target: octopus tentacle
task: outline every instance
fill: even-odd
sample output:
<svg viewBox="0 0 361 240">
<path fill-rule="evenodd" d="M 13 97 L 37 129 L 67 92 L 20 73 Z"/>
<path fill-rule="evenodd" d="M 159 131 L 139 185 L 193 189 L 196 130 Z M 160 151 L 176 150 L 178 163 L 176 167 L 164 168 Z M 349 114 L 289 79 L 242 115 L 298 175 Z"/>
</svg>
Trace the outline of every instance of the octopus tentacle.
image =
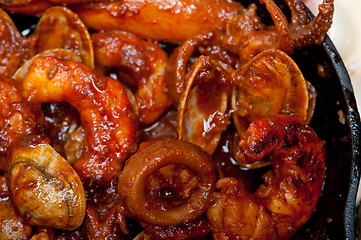
<svg viewBox="0 0 361 240">
<path fill-rule="evenodd" d="M 306 25 L 297 26 L 297 25 L 289 27 L 293 36 L 292 45 L 296 48 L 300 48 L 312 44 L 321 44 L 324 40 L 326 31 L 331 27 L 334 10 L 334 0 L 324 0 L 322 4 L 319 5 L 319 12 L 315 18 L 311 22 Z"/>
<path fill-rule="evenodd" d="M 305 11 L 304 10 L 304 6 L 302 2 L 298 0 L 285 0 L 285 1 L 291 12 L 291 16 L 290 23 L 292 25 L 305 25 L 309 22 L 308 17 Z"/>
<path fill-rule="evenodd" d="M 289 29 L 287 20 L 282 11 L 276 4 L 273 0 L 262 0 L 265 4 L 267 9 L 271 15 L 272 18 L 279 36 L 279 40 L 277 48 L 286 52 L 292 52 L 293 50 L 291 41 L 292 37 L 291 33 Z"/>
</svg>

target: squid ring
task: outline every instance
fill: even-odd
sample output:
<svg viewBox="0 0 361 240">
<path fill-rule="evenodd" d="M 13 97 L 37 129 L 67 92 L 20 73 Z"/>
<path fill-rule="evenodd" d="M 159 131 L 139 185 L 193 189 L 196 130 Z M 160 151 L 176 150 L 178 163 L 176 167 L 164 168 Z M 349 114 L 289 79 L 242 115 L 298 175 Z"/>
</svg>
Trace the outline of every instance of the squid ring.
<svg viewBox="0 0 361 240">
<path fill-rule="evenodd" d="M 161 226 L 167 226 L 174 225 L 194 220 L 204 213 L 210 204 L 215 188 L 215 182 L 216 178 L 214 166 L 209 155 L 196 145 L 180 140 L 159 140 L 142 149 L 129 158 L 126 163 L 124 169 L 120 175 L 118 188 L 121 197 L 124 201 L 127 209 L 131 215 L 144 222 Z M 150 200 L 146 194 L 145 187 L 150 176 L 165 167 L 171 165 L 181 165 L 188 169 L 193 173 L 197 180 L 197 186 L 193 188 L 189 197 L 180 204 L 170 207 L 163 205 L 159 206 Z"/>
</svg>

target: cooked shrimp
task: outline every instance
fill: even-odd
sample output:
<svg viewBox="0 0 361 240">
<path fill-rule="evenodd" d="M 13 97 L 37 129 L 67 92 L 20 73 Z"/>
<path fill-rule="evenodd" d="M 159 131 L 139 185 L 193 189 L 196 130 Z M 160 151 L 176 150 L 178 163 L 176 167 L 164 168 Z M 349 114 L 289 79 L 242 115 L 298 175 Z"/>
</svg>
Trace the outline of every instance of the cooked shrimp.
<svg viewBox="0 0 361 240">
<path fill-rule="evenodd" d="M 94 48 L 96 68 L 97 72 L 108 75 L 114 70 L 117 77 L 117 79 L 129 87 L 134 93 L 138 104 L 140 124 L 150 124 L 157 120 L 160 116 L 170 104 L 170 100 L 167 94 L 167 90 L 165 80 L 165 71 L 168 58 L 164 50 L 156 44 L 146 41 L 140 39 L 134 35 L 129 33 L 117 31 L 93 33 L 91 36 Z"/>
<path fill-rule="evenodd" d="M 217 183 L 218 192 L 214 202 L 206 212 L 211 224 L 214 239 L 287 239 L 308 220 L 314 210 L 320 196 L 325 175 L 325 144 L 307 124 L 297 117 L 288 115 L 272 115 L 253 122 L 240 142 L 241 158 L 246 164 L 266 158 L 271 160 L 273 169 L 264 175 L 264 184 L 260 186 L 254 194 L 248 193 L 242 183 L 233 178 L 221 178 Z"/>
<path fill-rule="evenodd" d="M 0 239 L 4 240 L 25 239 L 29 239 L 32 234 L 32 227 L 25 223 L 24 219 L 22 219 L 17 212 L 17 211 L 10 199 L 10 193 L 7 182 L 6 178 L 4 176 L 0 176 L 0 223 L 1 221 L 0 230 Z"/>
<path fill-rule="evenodd" d="M 122 168 L 124 160 L 137 149 L 138 133 L 138 123 L 135 115 L 132 111 L 131 103 L 127 96 L 127 92 L 120 82 L 114 79 L 105 77 L 99 75 L 92 69 L 82 64 L 71 61 L 63 61 L 55 57 L 41 57 L 35 58 L 23 83 L 23 94 L 29 102 L 35 103 L 50 102 L 67 102 L 77 110 L 85 127 L 87 146 L 87 150 L 85 155 L 73 165 L 78 174 L 83 180 L 89 178 L 96 180 L 110 181 L 118 171 Z"/>
<path fill-rule="evenodd" d="M 32 111 L 31 111 L 29 103 L 22 97 L 20 92 L 17 87 L 12 84 L 12 80 L 1 76 L 0 85 L 0 107 L 1 111 L 0 120 L 0 171 L 6 171 L 8 163 L 7 156 L 10 145 L 14 144 L 19 139 L 31 134 L 36 135 L 38 134 L 36 127 L 35 117 Z"/>
<path fill-rule="evenodd" d="M 18 30 L 12 20 L 9 16 L 4 10 L 0 8 L 0 39 L 1 43 L 0 48 L 0 74 L 7 76 L 12 76 L 17 69 L 23 63 L 35 53 L 32 46 L 33 42 L 29 39 L 24 38 Z"/>
<path fill-rule="evenodd" d="M 121 199 L 124 201 L 126 210 L 129 212 L 129 216 L 134 217 L 142 222 L 154 225 L 169 226 L 184 223 L 194 220 L 202 215 L 208 207 L 213 196 L 215 179 L 215 170 L 209 155 L 196 145 L 180 140 L 160 140 L 149 144 L 130 157 L 127 161 L 124 168 L 119 177 L 119 182 L 118 186 Z"/>
<path fill-rule="evenodd" d="M 238 2 L 225 0 L 208 0 L 204 1 L 188 0 L 180 0 L 176 1 L 172 0 L 160 1 L 149 0 L 145 1 L 141 0 L 127 0 L 105 3 L 97 3 L 72 6 L 72 8 L 89 28 L 95 30 L 122 30 L 133 33 L 142 38 L 175 43 L 184 41 L 192 37 L 209 28 L 223 28 L 229 16 L 236 14 L 241 6 Z"/>
<path fill-rule="evenodd" d="M 2 152 L 1 165 L 5 167 L 7 174 L 12 201 L 22 217 L 26 217 L 27 223 L 34 225 L 47 226 L 64 229 L 73 229 L 79 227 L 84 217 L 85 211 L 85 193 L 79 177 L 68 163 L 48 145 L 49 141 L 40 134 L 37 128 L 34 114 L 31 112 L 29 103 L 23 98 L 19 90 L 11 83 L 1 80 L 0 83 L 0 103 L 2 111 L 0 119 L 0 143 Z"/>
</svg>

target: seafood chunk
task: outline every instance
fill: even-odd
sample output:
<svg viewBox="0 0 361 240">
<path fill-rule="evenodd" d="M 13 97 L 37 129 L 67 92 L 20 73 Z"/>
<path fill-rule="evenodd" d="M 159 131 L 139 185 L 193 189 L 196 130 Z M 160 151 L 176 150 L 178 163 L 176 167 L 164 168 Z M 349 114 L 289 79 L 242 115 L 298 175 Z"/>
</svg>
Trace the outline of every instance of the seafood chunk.
<svg viewBox="0 0 361 240">
<path fill-rule="evenodd" d="M 14 23 L 7 13 L 2 9 L 0 7 L 0 39 L 1 43 L 0 48 L 0 74 L 7 76 L 12 76 L 19 66 L 25 62 L 29 58 L 35 53 L 32 47 L 32 41 L 23 37 L 16 27 Z"/>
<path fill-rule="evenodd" d="M 92 69 L 83 64 L 71 61 L 63 61 L 56 57 L 48 56 L 50 57 L 43 57 L 35 58 L 23 82 L 23 94 L 28 101 L 32 103 L 55 102 L 67 102 L 77 110 L 85 127 L 87 151 L 73 166 L 81 178 L 84 180 L 88 178 L 99 181 L 110 181 L 114 176 L 123 166 L 124 160 L 137 150 L 138 137 L 138 122 L 136 116 L 133 112 L 131 103 L 128 97 L 128 93 L 119 81 L 99 75 Z"/>
<path fill-rule="evenodd" d="M 100 32 L 91 34 L 95 56 L 96 68 L 97 72 L 106 75 L 115 74 L 117 79 L 131 89 L 134 94 L 138 104 L 140 123 L 145 124 L 154 123 L 170 104 L 170 100 L 167 94 L 167 89 L 165 81 L 165 71 L 168 58 L 166 53 L 161 47 L 154 43 L 142 40 L 134 35 L 126 32 L 116 31 L 110 31 L 108 32 Z"/>
<path fill-rule="evenodd" d="M 268 25 L 264 24 L 256 12 L 257 8 L 253 3 L 246 9 L 241 9 L 238 15 L 230 17 L 227 23 L 226 32 L 223 41 L 223 46 L 240 56 L 240 61 L 244 64 L 261 52 L 270 49 L 279 49 L 289 54 L 293 53 L 294 49 L 299 48 L 313 44 L 320 44 L 324 41 L 325 35 L 332 23 L 334 8 L 334 0 L 325 0 L 319 6 L 319 12 L 315 19 L 308 23 L 307 22 L 306 14 L 300 1 L 295 1 L 287 0 L 286 2 L 290 8 L 291 12 L 291 23 L 289 24 L 285 16 L 281 10 L 273 0 L 265 0 L 260 2 L 265 4 L 268 11 L 275 25 Z"/>
<path fill-rule="evenodd" d="M 197 146 L 193 144 L 180 140 L 160 140 L 149 144 L 130 157 L 127 161 L 124 168 L 119 177 L 118 189 L 121 197 L 130 215 L 143 222 L 155 225 L 169 226 L 191 221 L 202 215 L 208 207 L 212 198 L 214 191 L 215 177 L 215 170 L 209 155 Z"/>
<path fill-rule="evenodd" d="M 266 116 L 274 114 L 281 113 L 299 116 L 303 120 L 308 119 L 308 105 L 309 101 L 308 94 L 308 85 L 297 65 L 287 54 L 279 50 L 266 50 L 259 54 L 246 64 L 232 74 L 233 80 L 236 86 L 232 95 L 232 107 L 236 114 L 233 115 L 238 134 L 242 137 L 248 127 L 249 123 Z"/>
<path fill-rule="evenodd" d="M 83 63 L 89 67 L 94 68 L 94 56 L 92 44 L 88 30 L 84 24 L 74 12 L 65 7 L 56 6 L 48 9 L 44 12 L 39 21 L 32 37 L 36 38 L 35 47 L 36 53 L 40 53 L 46 50 L 52 49 L 63 48 L 69 50 L 71 50 L 81 57 Z"/>
<path fill-rule="evenodd" d="M 204 1 L 188 0 L 181 0 L 177 1 L 171 0 L 161 1 L 149 0 L 145 1 L 141 0 L 127 0 L 123 1 L 117 1 L 106 3 L 95 3 L 71 6 L 72 10 L 78 13 L 83 22 L 91 29 L 100 31 L 103 30 L 121 30 L 133 33 L 141 38 L 176 43 L 184 41 L 209 28 L 219 28 L 224 27 L 229 16 L 236 14 L 241 6 L 238 2 L 225 0 L 208 0 Z"/>
<path fill-rule="evenodd" d="M 216 185 L 219 190 L 212 205 L 207 209 L 207 216 L 211 224 L 214 239 L 287 239 L 309 219 L 315 208 L 321 194 L 325 173 L 325 142 L 318 137 L 312 128 L 307 125 L 304 121 L 295 116 L 285 115 L 271 115 L 251 123 L 240 143 L 241 153 L 240 159 L 245 163 L 251 163 L 266 158 L 272 162 L 273 169 L 266 173 L 263 177 L 264 182 L 253 195 L 247 191 L 242 183 L 234 178 L 221 178 Z"/>
<path fill-rule="evenodd" d="M 5 240 L 16 240 L 29 239 L 32 234 L 32 228 L 30 225 L 26 224 L 24 220 L 19 215 L 15 207 L 10 199 L 10 194 L 6 178 L 4 176 L 0 176 L 0 223 L 1 221 L 0 230 L 0 239 Z"/>
<path fill-rule="evenodd" d="M 34 148 L 30 147 L 17 147 L 12 150 L 10 164 L 8 172 L 9 186 L 12 196 L 12 200 L 22 216 L 26 218 L 28 223 L 32 225 L 43 226 L 48 226 L 53 228 L 71 230 L 78 228 L 84 219 L 85 213 L 85 194 L 84 189 L 79 177 L 68 162 L 64 159 L 50 146 L 44 144 Z"/>
<path fill-rule="evenodd" d="M 228 112 L 228 100 L 232 87 L 230 77 L 217 62 L 209 57 L 204 56 L 200 56 L 194 64 L 192 70 L 186 75 L 186 86 L 181 98 L 178 108 L 178 125 L 177 130 L 179 139 L 191 142 L 199 146 L 208 153 L 212 154 L 217 146 L 222 133 L 230 123 L 231 116 Z"/>
</svg>

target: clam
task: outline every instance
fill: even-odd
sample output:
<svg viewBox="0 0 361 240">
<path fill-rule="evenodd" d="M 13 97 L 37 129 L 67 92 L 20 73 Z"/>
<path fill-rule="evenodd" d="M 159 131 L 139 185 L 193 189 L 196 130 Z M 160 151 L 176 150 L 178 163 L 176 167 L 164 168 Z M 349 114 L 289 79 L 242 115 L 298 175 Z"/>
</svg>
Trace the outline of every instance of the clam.
<svg viewBox="0 0 361 240">
<path fill-rule="evenodd" d="M 233 118 L 237 129 L 238 134 L 242 137 L 248 126 L 252 122 L 266 116 L 279 113 L 295 115 L 304 120 L 309 119 L 309 108 L 308 85 L 300 70 L 292 58 L 285 53 L 279 50 L 266 50 L 259 54 L 242 67 L 236 70 L 232 75 L 236 86 L 233 91 L 231 101 L 234 112 Z"/>
<path fill-rule="evenodd" d="M 89 33 L 86 27 L 76 14 L 67 8 L 66 7 L 56 6 L 46 10 L 40 19 L 34 33 L 34 38 L 36 39 L 35 48 L 35 52 L 39 53 L 49 49 L 60 48 L 71 50 L 78 54 L 82 59 L 84 64 L 94 69 L 94 57 L 93 48 Z"/>
<path fill-rule="evenodd" d="M 86 203 L 84 188 L 78 176 L 68 162 L 61 157 L 50 145 L 42 144 L 35 147 L 25 147 L 17 146 L 12 152 L 8 174 L 9 186 L 14 204 L 18 209 L 20 214 L 29 224 L 33 225 L 50 227 L 58 229 L 72 230 L 78 228 L 83 221 L 85 215 Z"/>
<path fill-rule="evenodd" d="M 216 148 L 220 139 L 222 133 L 230 123 L 230 115 L 227 110 L 229 91 L 231 85 L 224 70 L 217 62 L 206 56 L 200 56 L 193 66 L 192 70 L 186 75 L 186 86 L 181 98 L 178 108 L 178 123 L 177 128 L 178 138 L 187 141 L 191 142 L 199 146 L 208 153 L 212 154 Z"/>
</svg>

